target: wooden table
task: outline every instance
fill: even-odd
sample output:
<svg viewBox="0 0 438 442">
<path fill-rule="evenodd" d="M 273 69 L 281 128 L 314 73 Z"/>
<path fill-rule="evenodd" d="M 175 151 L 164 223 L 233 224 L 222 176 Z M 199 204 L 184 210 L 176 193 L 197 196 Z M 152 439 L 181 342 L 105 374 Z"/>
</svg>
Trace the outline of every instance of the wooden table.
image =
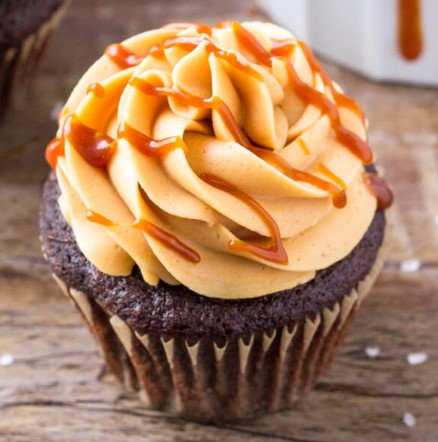
<svg viewBox="0 0 438 442">
<path fill-rule="evenodd" d="M 295 409 L 251 422 L 216 426 L 194 423 L 145 409 L 138 400 L 124 393 L 110 376 L 102 374 L 102 362 L 93 342 L 78 316 L 56 287 L 41 255 L 38 237 L 37 216 L 42 183 L 49 170 L 43 158 L 45 145 L 55 132 L 54 109 L 64 101 L 81 73 L 110 42 L 119 41 L 130 34 L 171 21 L 194 20 L 211 23 L 226 18 L 254 18 L 250 0 L 239 2 L 228 0 L 208 3 L 201 0 L 165 2 L 75 0 L 52 41 L 42 70 L 31 95 L 0 125 L 0 440 L 9 441 L 197 441 L 392 441 L 397 440 L 438 441 L 438 346 L 435 338 L 438 318 L 438 90 L 423 89 L 373 83 L 332 65 L 327 65 L 329 71 L 363 106 L 370 122 L 370 140 L 396 194 L 390 252 L 382 274 L 365 304 L 339 357 L 305 402 Z M 406 357 L 413 352 L 426 352 L 429 359 L 422 364 L 410 366 Z M 416 425 L 409 427 L 403 420 L 406 412 L 416 417 Z M 364 349 L 377 346 L 380 352 L 375 358 L 368 357 Z"/>
</svg>

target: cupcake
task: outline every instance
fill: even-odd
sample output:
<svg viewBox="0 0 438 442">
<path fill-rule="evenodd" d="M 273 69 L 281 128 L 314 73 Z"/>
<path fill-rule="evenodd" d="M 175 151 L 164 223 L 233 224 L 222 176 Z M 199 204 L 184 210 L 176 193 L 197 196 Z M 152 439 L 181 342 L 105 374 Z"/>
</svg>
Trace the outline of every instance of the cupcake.
<svg viewBox="0 0 438 442">
<path fill-rule="evenodd" d="M 49 38 L 52 32 L 60 20 L 70 0 L 1 0 L 0 5 L 0 19 L 1 23 L 0 32 L 0 115 L 6 112 L 18 83 L 23 86 L 33 78 L 39 62 L 43 54 Z"/>
<path fill-rule="evenodd" d="M 106 47 L 103 56 L 90 67 L 73 91 L 61 115 L 57 137 L 47 146 L 46 157 L 53 170 L 45 184 L 40 219 L 43 250 L 57 282 L 81 313 L 100 347 L 107 366 L 126 387 L 139 393 L 151 407 L 195 419 L 213 421 L 249 418 L 289 407 L 309 390 L 333 357 L 382 264 L 381 253 L 386 224 L 384 211 L 391 203 L 391 193 L 376 171 L 366 135 L 366 122 L 359 106 L 332 82 L 306 45 L 281 28 L 268 23 L 223 22 L 213 27 L 177 22 Z"/>
</svg>

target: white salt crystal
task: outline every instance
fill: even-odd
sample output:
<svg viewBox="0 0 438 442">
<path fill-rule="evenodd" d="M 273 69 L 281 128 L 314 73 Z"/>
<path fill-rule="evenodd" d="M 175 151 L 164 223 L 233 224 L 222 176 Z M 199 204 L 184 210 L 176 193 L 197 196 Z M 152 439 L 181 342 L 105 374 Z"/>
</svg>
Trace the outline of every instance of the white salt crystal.
<svg viewBox="0 0 438 442">
<path fill-rule="evenodd" d="M 52 120 L 56 121 L 58 118 L 59 113 L 60 113 L 63 108 L 64 104 L 60 101 L 56 101 L 51 110 L 49 115 Z"/>
<path fill-rule="evenodd" d="M 7 353 L 0 356 L 0 366 L 8 366 L 13 364 L 14 360 L 13 356 L 10 354 Z"/>
<path fill-rule="evenodd" d="M 400 263 L 400 271 L 403 272 L 409 273 L 410 272 L 415 272 L 419 270 L 421 266 L 421 264 L 420 260 L 416 259 L 407 259 L 409 260 L 405 260 Z"/>
<path fill-rule="evenodd" d="M 438 226 L 438 214 L 436 214 L 434 218 L 435 224 L 437 224 Z"/>
<path fill-rule="evenodd" d="M 428 359 L 428 354 L 424 352 L 412 352 L 407 355 L 407 360 L 410 365 L 419 365 L 427 361 Z"/>
<path fill-rule="evenodd" d="M 406 412 L 403 416 L 403 421 L 406 426 L 410 427 L 414 427 L 416 424 L 416 419 L 414 415 L 408 412 Z"/>
<path fill-rule="evenodd" d="M 380 353 L 380 348 L 376 346 L 369 346 L 365 348 L 365 354 L 370 358 L 376 358 Z"/>
<path fill-rule="evenodd" d="M 2 388 L 4 389 L 0 389 L 0 398 L 5 398 L 12 395 L 16 392 L 13 388 L 8 388 L 6 389 Z"/>
</svg>

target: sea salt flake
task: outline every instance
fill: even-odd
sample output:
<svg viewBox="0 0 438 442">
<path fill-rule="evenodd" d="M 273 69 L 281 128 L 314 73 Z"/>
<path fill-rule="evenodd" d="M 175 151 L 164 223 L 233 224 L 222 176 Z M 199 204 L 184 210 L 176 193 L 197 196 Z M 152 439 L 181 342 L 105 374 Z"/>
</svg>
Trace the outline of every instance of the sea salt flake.
<svg viewBox="0 0 438 442">
<path fill-rule="evenodd" d="M 365 354 L 370 358 L 375 358 L 379 356 L 380 352 L 380 348 L 376 346 L 367 346 L 365 349 Z"/>
<path fill-rule="evenodd" d="M 410 365 L 419 365 L 427 361 L 428 359 L 428 354 L 424 352 L 412 352 L 407 355 L 407 360 Z"/>
<path fill-rule="evenodd" d="M 57 121 L 59 113 L 62 111 L 64 104 L 62 101 L 56 101 L 51 110 L 49 115 L 52 120 Z"/>
<path fill-rule="evenodd" d="M 438 214 L 436 214 L 434 218 L 434 221 L 437 226 L 438 224 Z"/>
<path fill-rule="evenodd" d="M 8 366 L 13 364 L 14 360 L 13 356 L 11 354 L 7 353 L 0 356 L 0 366 Z"/>
<path fill-rule="evenodd" d="M 416 424 L 416 419 L 414 415 L 408 412 L 406 412 L 403 416 L 403 421 L 406 426 L 410 427 L 414 427 Z"/>
<path fill-rule="evenodd" d="M 400 263 L 400 271 L 405 273 L 409 273 L 418 271 L 420 269 L 421 265 L 421 264 L 420 260 L 416 259 L 407 259 L 409 260 L 405 260 Z"/>
<path fill-rule="evenodd" d="M 12 396 L 15 392 L 16 391 L 12 388 L 8 388 L 6 389 L 0 389 L 0 398 L 5 398 L 9 396 Z"/>
</svg>

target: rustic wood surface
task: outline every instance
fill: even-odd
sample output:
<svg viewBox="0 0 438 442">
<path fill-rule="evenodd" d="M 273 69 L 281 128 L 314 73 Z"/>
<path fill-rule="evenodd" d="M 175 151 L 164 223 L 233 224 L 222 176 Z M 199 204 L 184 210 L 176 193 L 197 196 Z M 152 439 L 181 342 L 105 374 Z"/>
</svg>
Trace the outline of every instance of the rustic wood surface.
<svg viewBox="0 0 438 442">
<path fill-rule="evenodd" d="M 226 18 L 257 18 L 260 13 L 254 10 L 251 1 L 160 1 L 74 0 L 60 29 L 56 32 L 33 90 L 0 125 L 0 440 L 9 441 L 202 441 L 434 441 L 438 440 L 438 346 L 435 339 L 438 305 L 438 90 L 373 83 L 327 63 L 328 70 L 363 106 L 370 122 L 370 141 L 395 192 L 396 203 L 392 211 L 393 226 L 388 260 L 374 289 L 365 304 L 341 353 L 306 401 L 295 409 L 251 422 L 216 426 L 195 423 L 145 409 L 138 400 L 123 392 L 111 377 L 102 372 L 102 361 L 91 338 L 72 307 L 59 292 L 40 253 L 37 219 L 41 185 L 49 170 L 43 159 L 44 147 L 55 132 L 54 114 L 82 72 L 110 42 L 118 41 L 129 35 L 170 21 L 195 20 L 211 23 Z M 424 351 L 429 359 L 420 365 L 409 365 L 407 354 Z M 373 359 L 365 354 L 366 347 L 378 347 L 381 353 Z M 416 418 L 415 425 L 409 426 L 402 419 L 409 412 Z"/>
</svg>

